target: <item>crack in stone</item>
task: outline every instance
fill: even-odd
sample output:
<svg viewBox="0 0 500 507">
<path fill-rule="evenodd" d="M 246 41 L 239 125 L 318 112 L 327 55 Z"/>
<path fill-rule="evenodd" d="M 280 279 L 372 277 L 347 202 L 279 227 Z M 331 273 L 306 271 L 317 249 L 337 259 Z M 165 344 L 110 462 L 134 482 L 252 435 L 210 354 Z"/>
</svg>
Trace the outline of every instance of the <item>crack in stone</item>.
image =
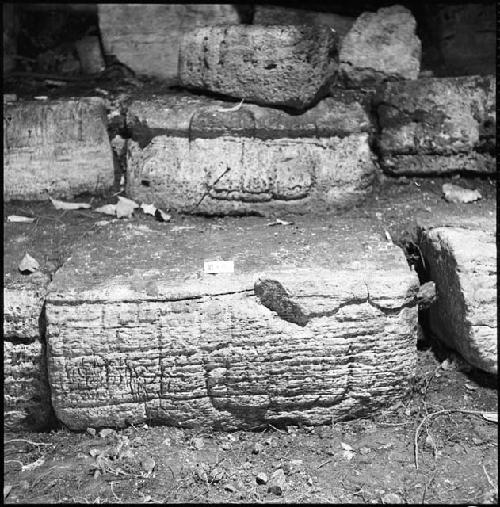
<svg viewBox="0 0 500 507">
<path fill-rule="evenodd" d="M 285 321 L 296 324 L 302 327 L 306 326 L 312 319 L 317 318 L 334 316 L 343 308 L 349 306 L 367 303 L 380 311 L 385 315 L 396 315 L 400 313 L 403 308 L 415 306 L 417 303 L 415 298 L 411 298 L 396 308 L 388 308 L 375 303 L 370 296 L 368 285 L 365 283 L 367 294 L 366 298 L 353 298 L 342 302 L 335 308 L 331 310 L 314 311 L 305 313 L 299 304 L 291 299 L 290 295 L 279 281 L 266 279 L 256 282 L 254 291 L 257 298 L 264 306 L 274 312 Z M 299 297 L 305 299 L 312 297 L 318 297 L 318 295 L 308 295 Z M 325 295 L 325 299 L 330 298 Z"/>
</svg>

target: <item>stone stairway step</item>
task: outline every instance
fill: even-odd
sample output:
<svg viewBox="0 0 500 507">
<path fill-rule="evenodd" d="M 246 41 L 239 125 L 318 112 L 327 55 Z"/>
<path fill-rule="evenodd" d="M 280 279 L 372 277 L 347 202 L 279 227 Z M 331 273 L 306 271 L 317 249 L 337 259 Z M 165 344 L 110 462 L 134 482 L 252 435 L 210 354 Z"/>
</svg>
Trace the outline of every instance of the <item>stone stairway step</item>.
<svg viewBox="0 0 500 507">
<path fill-rule="evenodd" d="M 53 276 L 46 302 L 48 365 L 53 407 L 58 418 L 71 429 L 83 429 L 89 426 L 119 426 L 146 421 L 171 425 L 240 428 L 292 420 L 314 425 L 370 413 L 406 396 L 416 365 L 417 274 L 409 268 L 402 250 L 386 241 L 373 227 L 356 228 L 355 221 L 306 220 L 308 228 L 298 238 L 293 228 L 262 228 L 261 220 L 248 218 L 227 229 L 171 231 L 160 223 L 141 227 L 118 224 L 103 229 L 75 246 L 70 260 Z M 204 274 L 204 260 L 234 260 L 234 274 Z"/>
<path fill-rule="evenodd" d="M 429 278 L 436 282 L 438 301 L 429 308 L 430 328 L 443 342 L 460 353 L 469 363 L 482 370 L 497 375 L 498 370 L 497 295 L 497 269 L 496 220 L 492 217 L 470 223 L 455 220 L 455 224 L 448 221 L 448 225 L 423 228 L 421 233 L 422 239 L 420 243 L 427 267 Z"/>
<path fill-rule="evenodd" d="M 400 175 L 435 174 L 463 171 L 471 171 L 479 173 L 494 173 L 496 169 L 496 157 L 495 153 L 496 141 L 496 76 L 466 76 L 451 78 L 429 78 L 407 81 L 388 83 L 378 91 L 374 99 L 381 130 L 377 143 L 380 153 L 380 162 L 385 171 Z"/>
<path fill-rule="evenodd" d="M 110 189 L 114 181 L 114 164 L 107 129 L 106 112 L 102 98 L 86 98 L 39 101 L 34 100 L 18 101 L 4 104 L 4 142 L 3 146 L 4 166 L 4 181 L 3 194 L 5 200 L 45 200 L 49 198 L 66 198 L 85 193 L 101 193 Z"/>
<path fill-rule="evenodd" d="M 132 139 L 128 147 L 127 176 L 127 192 L 132 198 L 188 213 L 222 214 L 265 213 L 272 211 L 308 211 L 347 207 L 363 199 L 370 191 L 375 169 L 368 138 L 373 129 L 364 104 L 356 92 L 338 91 L 335 97 L 326 98 L 313 108 L 300 115 L 292 115 L 276 109 L 244 104 L 231 111 L 226 102 L 186 95 L 173 95 L 133 101 L 128 105 L 127 122 Z"/>
<path fill-rule="evenodd" d="M 494 186 L 477 178 L 474 183 L 483 196 L 482 200 L 467 204 L 448 203 L 439 197 L 440 183 L 421 178 L 408 185 L 386 183 L 359 208 L 354 208 L 343 214 L 323 214 L 321 226 L 313 216 L 281 216 L 286 220 L 296 222 L 293 226 L 267 227 L 271 220 L 256 217 L 211 219 L 193 216 L 186 217 L 174 216 L 171 224 L 156 224 L 152 217 L 139 214 L 129 221 L 131 234 L 137 234 L 137 241 L 149 235 L 151 228 L 168 246 L 165 254 L 162 241 L 156 240 L 160 254 L 156 268 L 179 241 L 187 251 L 201 249 L 196 262 L 179 252 L 162 264 L 177 263 L 186 271 L 198 273 L 203 266 L 202 259 L 218 246 L 221 239 L 213 236 L 216 227 L 221 227 L 228 237 L 244 235 L 238 228 L 248 229 L 251 225 L 256 232 L 248 241 L 255 253 L 252 261 L 261 273 L 295 256 L 305 261 L 317 257 L 314 238 L 320 242 L 324 231 L 309 231 L 311 225 L 324 227 L 332 234 L 340 227 L 351 231 L 363 224 L 364 233 L 352 234 L 349 242 L 333 242 L 325 253 L 326 244 L 320 248 L 320 254 L 335 260 L 338 255 L 357 257 L 350 243 L 363 244 L 366 236 L 373 234 L 385 240 L 384 230 L 388 230 L 395 243 L 408 236 L 411 241 L 418 243 L 418 226 L 424 231 L 442 227 L 487 231 L 495 215 L 496 205 Z M 28 209 L 37 220 L 35 224 L 4 223 L 4 427 L 12 429 L 37 430 L 44 426 L 52 412 L 46 368 L 46 346 L 44 305 L 47 282 L 59 265 L 67 265 L 73 246 L 87 234 L 89 244 L 100 245 L 100 239 L 92 240 L 92 232 L 102 220 L 102 215 L 87 210 L 70 212 L 56 211 L 51 204 L 43 201 L 36 203 L 4 202 L 4 216 L 26 214 Z M 138 293 L 147 300 L 143 292 L 155 294 L 154 274 L 150 273 L 143 281 L 139 276 L 141 270 L 148 270 L 148 258 L 157 255 L 144 240 L 144 257 L 137 265 Z M 26 251 L 40 262 L 40 274 L 20 275 L 16 267 Z M 102 271 L 110 270 L 110 278 L 120 275 L 121 261 L 111 256 L 102 262 Z M 314 306 L 307 308 L 302 304 L 298 313 L 300 323 L 307 321 L 316 310 Z M 279 282 L 297 292 L 296 283 L 281 272 Z M 283 228 L 297 241 L 288 248 L 282 237 Z M 478 308 L 469 305 L 463 333 L 468 334 L 467 321 Z M 444 255 L 442 266 L 455 266 L 453 255 Z M 438 275 L 434 279 L 445 298 L 449 291 L 441 289 Z M 488 310 L 492 328 L 495 324 L 495 312 Z M 302 327 L 280 318 L 283 326 Z M 240 250 L 235 246 L 231 254 L 235 253 L 237 268 Z M 392 394 L 389 390 L 383 403 L 391 404 Z M 194 233 L 188 245 L 188 237 L 181 235 L 182 231 Z M 227 302 L 237 296 L 229 295 L 217 297 Z M 433 262 L 432 253 L 426 255 L 426 266 Z M 286 304 L 275 308 L 285 315 Z M 315 268 L 311 265 L 305 270 L 314 275 Z M 182 281 L 184 289 L 189 288 L 189 279 Z M 247 287 L 254 292 L 253 277 Z M 265 306 L 258 303 L 259 312 L 265 312 Z M 474 340 L 479 350 L 483 342 Z M 179 225 L 193 228 L 176 230 Z M 195 302 L 185 304 L 189 310 Z M 474 275 L 463 270 L 472 280 Z M 353 320 L 348 326 L 359 325 Z M 57 328 L 52 327 L 52 333 L 58 333 Z M 122 251 L 128 251 L 125 242 Z M 75 268 L 70 265 L 69 274 Z"/>
<path fill-rule="evenodd" d="M 273 105 L 303 110 L 327 94 L 329 85 L 336 72 L 338 63 L 334 57 L 337 51 L 338 36 L 328 26 L 260 25 L 205 26 L 185 33 L 180 43 L 179 58 L 179 78 L 181 85 L 187 88 L 212 92 L 246 100 L 266 106 Z"/>
</svg>

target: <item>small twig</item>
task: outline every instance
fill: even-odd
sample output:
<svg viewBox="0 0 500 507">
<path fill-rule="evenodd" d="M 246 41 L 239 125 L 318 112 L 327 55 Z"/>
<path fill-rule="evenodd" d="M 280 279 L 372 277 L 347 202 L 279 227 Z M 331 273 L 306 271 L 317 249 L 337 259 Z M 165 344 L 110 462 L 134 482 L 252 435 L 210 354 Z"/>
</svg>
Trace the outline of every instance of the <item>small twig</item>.
<svg viewBox="0 0 500 507">
<path fill-rule="evenodd" d="M 191 211 L 192 211 L 198 207 L 201 203 L 209 194 L 209 193 L 213 188 L 225 174 L 229 172 L 232 169 L 228 166 L 219 177 L 210 185 L 209 185 L 207 190 L 202 196 L 196 204 L 192 207 Z"/>
<path fill-rule="evenodd" d="M 244 99 L 242 99 L 240 103 L 233 107 L 229 108 L 219 108 L 215 110 L 218 112 L 232 112 L 236 111 L 240 109 L 244 101 Z"/>
<path fill-rule="evenodd" d="M 436 469 L 430 480 L 425 484 L 421 503 L 424 504 L 427 491 L 431 484 L 434 480 L 437 473 L 437 471 Z"/>
<path fill-rule="evenodd" d="M 35 446 L 50 446 L 54 444 L 50 443 L 46 443 L 36 442 L 30 440 L 24 439 L 13 439 L 5 441 L 4 440 L 4 445 L 9 443 L 16 442 L 25 442 Z"/>
<path fill-rule="evenodd" d="M 283 430 L 278 428 L 271 424 L 268 424 L 268 426 L 279 432 L 286 434 L 286 431 Z"/>
<path fill-rule="evenodd" d="M 111 481 L 110 484 L 111 491 L 114 497 L 120 502 L 121 502 L 121 500 L 115 493 L 113 487 L 114 481 Z"/>
<path fill-rule="evenodd" d="M 413 424 L 410 422 L 402 422 L 396 423 L 382 422 L 377 423 L 380 425 L 389 426 L 399 426 Z"/>
<path fill-rule="evenodd" d="M 319 469 L 328 464 L 332 461 L 332 458 L 329 459 L 322 463 L 316 468 Z"/>
<path fill-rule="evenodd" d="M 487 471 L 483 463 L 482 466 L 484 472 L 486 476 L 486 478 L 490 486 L 494 489 L 498 489 L 498 485 L 495 485 L 492 480 Z"/>
<path fill-rule="evenodd" d="M 418 439 L 422 426 L 429 420 L 433 417 L 444 414 L 448 413 L 457 412 L 472 415 L 476 415 L 481 416 L 485 411 L 477 411 L 461 409 L 443 409 L 426 415 L 420 423 L 417 428 L 415 432 L 414 441 L 414 450 L 415 466 L 418 471 Z"/>
</svg>

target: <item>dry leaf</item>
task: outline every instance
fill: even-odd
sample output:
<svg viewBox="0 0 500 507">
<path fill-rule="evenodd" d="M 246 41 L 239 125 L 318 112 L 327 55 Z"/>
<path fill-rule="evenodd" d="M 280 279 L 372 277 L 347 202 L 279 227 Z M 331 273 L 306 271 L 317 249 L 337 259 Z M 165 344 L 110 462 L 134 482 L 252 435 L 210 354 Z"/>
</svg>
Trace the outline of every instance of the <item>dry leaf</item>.
<svg viewBox="0 0 500 507">
<path fill-rule="evenodd" d="M 292 222 L 288 222 L 281 219 L 277 218 L 275 222 L 271 222 L 266 224 L 268 226 L 285 225 L 291 225 L 294 223 Z"/>
<path fill-rule="evenodd" d="M 354 451 L 353 447 L 348 444 L 347 444 L 343 442 L 341 442 L 341 446 L 344 450 L 349 451 Z"/>
<path fill-rule="evenodd" d="M 169 215 L 162 210 L 160 209 L 156 209 L 155 214 L 156 219 L 161 222 L 169 222 L 171 219 L 171 215 Z"/>
<path fill-rule="evenodd" d="M 6 499 L 10 493 L 10 490 L 11 492 L 13 486 L 11 485 L 4 485 L 3 490 L 3 498 Z"/>
<path fill-rule="evenodd" d="M 203 437 L 196 437 L 192 439 L 192 442 L 191 442 L 194 448 L 200 450 L 204 448 L 205 444 Z"/>
<path fill-rule="evenodd" d="M 56 209 L 72 210 L 79 209 L 84 209 L 91 208 L 91 205 L 87 203 L 71 203 L 58 200 L 54 199 L 50 199 Z"/>
<path fill-rule="evenodd" d="M 45 461 L 43 457 L 39 457 L 35 462 L 25 465 L 22 466 L 21 469 L 22 472 L 26 471 L 30 471 L 34 469 L 39 467 L 45 463 Z"/>
<path fill-rule="evenodd" d="M 7 222 L 18 223 L 32 223 L 35 219 L 36 218 L 21 216 L 15 215 L 11 215 L 7 217 Z"/>
<path fill-rule="evenodd" d="M 442 189 L 444 196 L 445 200 L 449 202 L 460 203 L 467 203 L 475 201 L 481 199 L 482 197 L 479 191 L 475 190 L 466 189 L 459 186 L 448 183 L 442 185 Z"/>
<path fill-rule="evenodd" d="M 26 253 L 22 260 L 20 262 L 18 268 L 20 272 L 24 274 L 29 273 L 36 271 L 40 268 L 39 263 L 32 257 L 27 253 Z"/>
<path fill-rule="evenodd" d="M 355 455 L 355 452 L 346 450 L 344 450 L 343 453 L 344 458 L 348 460 L 348 461 L 352 460 Z"/>
<path fill-rule="evenodd" d="M 152 216 L 155 216 L 155 212 L 157 208 L 154 205 L 150 204 L 141 204 L 140 207 L 145 214 L 148 214 Z"/>
<path fill-rule="evenodd" d="M 93 211 L 113 216 L 116 216 L 116 204 L 107 204 L 93 210 Z"/>
<path fill-rule="evenodd" d="M 491 422 L 499 423 L 498 422 L 498 413 L 496 412 L 484 412 L 486 413 L 482 413 L 483 418 Z"/>
<path fill-rule="evenodd" d="M 142 468 L 147 474 L 151 474 L 154 469 L 156 465 L 155 461 L 152 457 L 148 457 L 143 460 L 142 459 L 141 466 Z"/>
<path fill-rule="evenodd" d="M 117 218 L 132 218 L 134 210 L 140 206 L 134 201 L 120 196 L 118 197 L 119 201 L 116 205 L 116 214 Z"/>
</svg>

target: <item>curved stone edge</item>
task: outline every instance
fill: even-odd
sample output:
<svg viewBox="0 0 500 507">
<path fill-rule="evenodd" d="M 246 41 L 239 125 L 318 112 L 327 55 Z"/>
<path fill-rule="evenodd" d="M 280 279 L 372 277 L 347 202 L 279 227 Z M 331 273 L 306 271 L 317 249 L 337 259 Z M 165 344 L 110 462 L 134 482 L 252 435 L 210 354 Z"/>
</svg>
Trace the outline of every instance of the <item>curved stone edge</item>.
<svg viewBox="0 0 500 507">
<path fill-rule="evenodd" d="M 440 227 L 420 230 L 420 245 L 426 265 L 428 277 L 436 283 L 437 293 L 437 302 L 431 305 L 429 312 L 431 330 L 447 345 L 456 350 L 472 365 L 489 373 L 497 375 L 498 368 L 497 349 L 497 279 L 496 250 L 494 224 L 490 224 L 491 230 L 475 230 L 456 227 Z"/>
</svg>

